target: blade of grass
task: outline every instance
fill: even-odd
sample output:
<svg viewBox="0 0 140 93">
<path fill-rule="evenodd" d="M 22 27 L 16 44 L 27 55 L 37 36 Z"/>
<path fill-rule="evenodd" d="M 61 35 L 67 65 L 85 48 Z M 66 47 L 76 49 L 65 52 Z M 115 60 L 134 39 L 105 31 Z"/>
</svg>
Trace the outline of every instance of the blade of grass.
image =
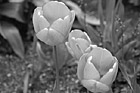
<svg viewBox="0 0 140 93">
<path fill-rule="evenodd" d="M 113 43 L 113 38 L 112 33 L 114 35 L 113 31 L 112 27 L 113 28 L 114 17 L 114 13 L 115 1 L 117 0 L 107 0 L 106 3 L 107 3 L 106 6 L 106 18 L 105 16 L 106 20 L 106 23 L 105 28 L 103 34 L 103 46 L 106 47 L 107 47 L 108 43 Z"/>
</svg>

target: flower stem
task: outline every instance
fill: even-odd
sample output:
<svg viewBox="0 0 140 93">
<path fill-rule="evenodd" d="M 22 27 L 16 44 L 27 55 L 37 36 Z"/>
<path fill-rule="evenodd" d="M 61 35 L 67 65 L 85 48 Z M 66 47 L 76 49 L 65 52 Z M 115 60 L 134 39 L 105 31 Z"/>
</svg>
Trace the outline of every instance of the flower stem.
<svg viewBox="0 0 140 93">
<path fill-rule="evenodd" d="M 60 93 L 60 86 L 59 88 L 60 83 L 59 79 L 59 75 L 58 62 L 57 55 L 58 57 L 57 51 L 57 47 L 55 46 L 53 47 L 53 51 L 54 55 L 53 53 L 54 59 L 54 63 L 56 71 L 56 79 L 54 88 L 54 92 L 52 93 Z"/>
</svg>

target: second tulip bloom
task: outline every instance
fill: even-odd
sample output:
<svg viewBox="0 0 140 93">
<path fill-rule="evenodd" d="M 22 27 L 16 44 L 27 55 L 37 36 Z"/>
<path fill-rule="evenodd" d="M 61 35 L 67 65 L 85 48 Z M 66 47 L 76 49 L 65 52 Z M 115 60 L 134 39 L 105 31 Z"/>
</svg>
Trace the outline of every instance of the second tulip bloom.
<svg viewBox="0 0 140 93">
<path fill-rule="evenodd" d="M 91 42 L 91 41 L 88 35 L 87 34 L 87 33 L 80 31 L 82 30 L 74 29 L 76 30 L 72 30 L 69 35 L 68 40 L 68 42 L 66 42 L 66 47 L 67 45 L 68 50 L 71 54 L 71 55 L 77 59 L 78 61 L 83 54 L 84 54 L 86 49 L 90 46 Z"/>
</svg>

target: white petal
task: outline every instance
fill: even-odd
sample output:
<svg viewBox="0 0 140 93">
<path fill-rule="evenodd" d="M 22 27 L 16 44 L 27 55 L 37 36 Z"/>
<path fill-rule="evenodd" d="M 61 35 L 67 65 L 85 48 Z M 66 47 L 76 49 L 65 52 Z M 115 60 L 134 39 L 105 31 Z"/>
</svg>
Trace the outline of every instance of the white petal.
<svg viewBox="0 0 140 93">
<path fill-rule="evenodd" d="M 83 54 L 80 59 L 78 63 L 77 72 L 78 79 L 81 80 L 85 78 L 83 78 L 84 76 L 84 69 L 87 62 L 86 58 L 87 54 Z"/>
<path fill-rule="evenodd" d="M 73 23 L 75 19 L 75 11 L 73 10 L 69 12 L 71 13 L 71 19 L 70 24 L 74 24 Z"/>
<path fill-rule="evenodd" d="M 64 42 L 65 39 L 64 38 L 62 35 L 63 34 L 61 34 L 55 30 L 51 28 L 49 30 L 49 38 L 52 43 L 53 43 L 52 46 L 59 44 Z"/>
<path fill-rule="evenodd" d="M 70 47 L 69 42 L 65 42 L 65 44 L 69 52 L 72 56 L 75 56 L 71 48 Z"/>
<path fill-rule="evenodd" d="M 85 53 L 85 51 L 90 45 L 90 43 L 86 40 L 81 38 L 77 38 L 76 41 L 82 52 L 83 53 Z"/>
<path fill-rule="evenodd" d="M 39 25 L 41 30 L 45 28 L 48 28 L 50 26 L 49 22 L 45 19 L 43 15 L 42 14 L 39 18 Z"/>
<path fill-rule="evenodd" d="M 87 53 L 91 52 L 93 49 L 97 47 L 97 45 L 91 45 L 84 51 Z"/>
<path fill-rule="evenodd" d="M 65 37 L 67 37 L 70 30 L 69 29 L 70 24 L 69 26 L 70 22 L 70 20 L 69 16 L 66 16 L 64 19 L 64 20 L 60 18 L 55 21 L 54 22 L 51 26 L 52 29 L 54 29 L 60 33 Z"/>
<path fill-rule="evenodd" d="M 69 35 L 69 38 L 73 38 L 71 37 L 78 38 L 82 38 L 80 37 L 84 36 L 84 34 L 81 30 L 77 29 L 73 30 L 72 30 Z"/>
<path fill-rule="evenodd" d="M 115 77 L 116 79 L 116 75 L 118 70 L 118 62 L 115 62 L 113 66 L 113 68 L 112 68 L 101 78 L 100 82 L 101 82 L 109 86 L 110 85 L 111 85 L 114 79 Z"/>
<path fill-rule="evenodd" d="M 69 41 L 70 46 L 72 50 L 75 55 L 75 57 L 79 60 L 82 55 L 83 54 L 76 41 L 74 37 L 72 37 Z"/>
<path fill-rule="evenodd" d="M 89 42 L 91 43 L 90 37 L 87 35 L 88 34 L 84 32 L 85 36 L 85 39 Z"/>
<path fill-rule="evenodd" d="M 92 61 L 91 61 L 94 65 L 96 68 L 97 70 L 98 68 L 98 72 L 100 68 L 100 64 L 102 63 L 100 63 L 102 52 L 102 48 L 98 47 L 94 47 L 92 50 L 92 51 L 89 52 L 88 56 L 92 56 Z M 101 72 L 99 72 L 99 73 L 100 73 Z"/>
<path fill-rule="evenodd" d="M 33 23 L 34 29 L 36 33 L 40 31 L 39 22 L 38 23 L 39 19 L 39 18 L 42 14 L 42 8 L 41 7 L 37 7 L 34 11 L 33 16 Z"/>
<path fill-rule="evenodd" d="M 68 8 L 64 3 L 55 1 L 51 1 L 47 3 L 43 6 L 43 14 L 45 17 L 45 19 L 46 17 L 50 24 L 51 22 L 51 25 L 54 21 L 60 18 L 64 18 L 65 16 L 69 15 L 70 10 Z"/>
<path fill-rule="evenodd" d="M 113 62 L 114 58 L 111 53 L 111 52 L 106 49 L 102 49 L 102 53 L 100 61 L 100 71 L 102 75 L 104 74 L 113 66 L 114 62 L 114 60 Z"/>
<path fill-rule="evenodd" d="M 37 38 L 44 42 L 46 42 L 48 39 L 49 38 L 48 33 L 48 29 L 46 28 L 40 31 L 36 34 Z"/>
<path fill-rule="evenodd" d="M 96 93 L 100 93 L 99 92 L 103 93 L 109 91 L 110 88 L 106 85 L 99 82 L 95 80 L 82 80 L 81 82 L 85 88 L 86 87 L 89 91 Z"/>
<path fill-rule="evenodd" d="M 92 58 L 92 57 L 91 55 L 88 59 L 84 69 L 84 79 L 88 79 L 99 80 L 100 78 L 100 77 L 99 73 L 95 67 L 91 62 Z"/>
</svg>

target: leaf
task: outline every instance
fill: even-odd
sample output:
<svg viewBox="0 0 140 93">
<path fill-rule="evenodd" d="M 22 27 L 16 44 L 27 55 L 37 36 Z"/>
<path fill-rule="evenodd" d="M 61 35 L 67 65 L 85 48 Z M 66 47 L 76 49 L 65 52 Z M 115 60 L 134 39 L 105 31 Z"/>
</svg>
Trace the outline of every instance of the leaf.
<svg viewBox="0 0 140 93">
<path fill-rule="evenodd" d="M 118 0 L 118 2 L 116 6 L 115 11 L 117 13 L 114 13 L 120 16 L 118 17 L 122 19 L 124 15 L 124 6 L 122 2 L 122 0 Z"/>
<path fill-rule="evenodd" d="M 114 48 L 116 44 L 116 42 L 115 38 L 116 40 L 115 35 L 113 28 L 114 24 L 114 15 L 115 1 L 117 0 L 106 0 L 106 15 L 105 20 L 106 18 L 106 23 L 105 28 L 103 34 L 103 44 L 105 48 L 107 44 L 105 43 L 109 43 L 107 42 L 111 43 L 113 48 Z"/>
<path fill-rule="evenodd" d="M 21 22 L 25 22 L 25 19 L 23 13 L 23 3 L 3 3 L 5 4 L 1 4 L 0 7 L 0 14 L 5 16 L 8 17 L 16 19 L 16 20 Z"/>
<path fill-rule="evenodd" d="M 127 52 L 132 46 L 136 45 L 137 41 L 135 40 L 136 41 L 132 41 L 127 44 L 124 46 L 122 47 L 124 48 L 119 49 L 115 54 L 115 56 L 119 59 L 124 58 L 124 56 Z"/>
<path fill-rule="evenodd" d="M 118 48 L 118 44 L 119 40 L 118 42 L 119 38 L 118 40 L 120 34 L 122 33 L 123 35 L 123 33 L 122 29 L 124 25 L 120 25 L 120 24 L 117 19 L 117 22 L 115 19 L 116 16 L 121 19 L 123 18 L 124 14 L 124 7 L 122 3 L 122 0 L 118 0 L 116 7 L 113 8 L 115 8 L 113 13 L 114 15 L 113 17 L 112 15 L 112 20 L 111 24 L 113 24 L 112 27 L 112 37 L 111 35 L 112 40 L 111 38 L 112 46 L 114 50 L 113 52 L 115 52 Z"/>
<path fill-rule="evenodd" d="M 2 36 L 6 39 L 7 39 L 13 50 L 19 57 L 23 59 L 24 57 L 24 46 L 22 40 L 22 39 L 18 30 L 15 26 L 7 22 L 3 22 L 5 21 L 1 22 L 0 28 L 0 32 Z"/>
<path fill-rule="evenodd" d="M 66 47 L 64 43 L 57 45 L 56 48 L 57 52 L 57 56 L 58 68 L 61 69 L 66 63 L 67 59 L 69 55 L 69 54 Z"/>
<path fill-rule="evenodd" d="M 116 29 L 118 29 L 118 31 L 118 33 L 116 30 L 117 35 L 117 39 L 120 40 L 120 39 L 127 30 L 128 28 L 132 28 L 132 25 L 131 27 L 130 23 L 132 20 L 133 19 L 128 19 L 124 21 L 123 24 L 125 27 L 123 28 L 121 28 L 119 24 L 117 24 L 118 26 L 118 28 L 117 27 L 116 25 Z"/>
<path fill-rule="evenodd" d="M 41 46 L 39 42 L 35 43 L 38 44 L 36 46 L 36 50 L 39 57 L 39 61 L 40 60 L 46 59 L 46 57 L 44 53 L 41 48 Z"/>
<path fill-rule="evenodd" d="M 84 19 L 83 19 L 79 17 L 78 16 L 78 20 L 81 25 L 83 28 L 87 33 L 91 39 L 93 43 L 98 44 L 100 43 L 101 39 L 99 32 L 92 27 L 91 25 L 84 22 Z"/>
<path fill-rule="evenodd" d="M 112 23 L 107 23 L 105 26 L 103 33 L 103 40 L 104 44 L 107 42 L 111 42 L 112 41 L 111 37 L 112 31 Z"/>
<path fill-rule="evenodd" d="M 67 1 L 63 0 L 72 10 L 74 10 L 77 17 L 83 19 L 81 20 L 85 20 L 86 23 L 93 25 L 100 25 L 100 20 L 96 17 L 93 15 L 89 13 L 84 13 L 79 6 L 75 3 L 71 1 Z M 86 14 L 86 18 L 85 16 Z M 91 2 L 91 1 L 90 0 L 90 2 Z"/>
<path fill-rule="evenodd" d="M 107 5 L 106 10 L 106 19 L 107 23 L 111 22 L 113 19 L 112 20 L 113 17 L 115 5 L 115 1 L 117 0 L 106 0 L 106 7 Z"/>
<path fill-rule="evenodd" d="M 119 63 L 119 68 L 121 71 L 124 77 L 128 83 L 131 89 L 133 90 L 133 88 L 129 77 L 128 76 L 123 63 Z"/>
<path fill-rule="evenodd" d="M 36 62 L 34 65 L 35 70 L 37 71 L 41 71 L 43 65 L 48 64 L 46 65 L 50 65 L 54 64 L 50 61 L 48 61 L 48 60 L 42 49 L 40 42 L 38 41 L 33 42 L 35 43 L 36 42 L 36 46 L 33 45 L 33 50 L 35 48 L 36 51 L 38 56 L 38 61 L 40 62 Z"/>
<path fill-rule="evenodd" d="M 130 78 L 133 89 L 133 93 L 139 93 L 140 89 L 140 87 L 137 82 L 137 74 L 136 72 L 134 76 Z"/>
<path fill-rule="evenodd" d="M 102 0 L 99 0 L 98 3 L 98 12 L 100 19 L 100 21 L 101 25 L 100 23 L 101 29 L 102 32 L 104 28 L 104 16 L 102 4 Z"/>
</svg>

